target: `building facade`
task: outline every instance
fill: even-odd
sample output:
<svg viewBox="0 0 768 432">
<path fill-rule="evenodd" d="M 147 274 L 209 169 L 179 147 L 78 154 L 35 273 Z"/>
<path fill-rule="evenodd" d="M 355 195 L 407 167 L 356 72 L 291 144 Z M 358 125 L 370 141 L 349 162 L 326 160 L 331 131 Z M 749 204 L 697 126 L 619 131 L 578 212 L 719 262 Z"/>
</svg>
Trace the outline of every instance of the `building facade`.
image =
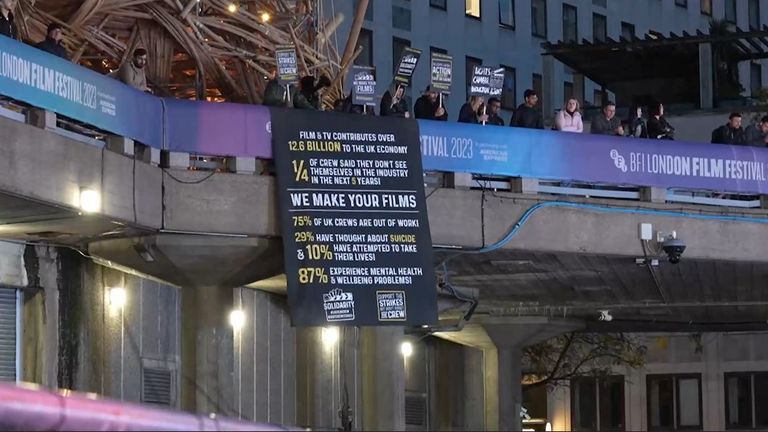
<svg viewBox="0 0 768 432">
<path fill-rule="evenodd" d="M 554 109 L 559 109 L 567 96 L 575 96 L 585 105 L 601 105 L 604 98 L 601 88 L 587 79 L 584 83 L 567 67 L 556 60 L 554 70 L 554 95 L 543 94 L 543 80 L 542 43 L 564 41 L 590 42 L 633 37 L 644 38 L 656 34 L 708 32 L 711 19 L 732 21 L 741 29 L 760 28 L 768 22 L 768 6 L 759 0 L 454 0 L 412 1 L 408 0 L 369 1 L 359 41 L 362 52 L 356 60 L 357 64 L 375 66 L 378 72 L 378 93 L 383 94 L 391 83 L 392 72 L 404 46 L 411 46 L 422 50 L 422 57 L 415 73 L 412 91 L 413 101 L 429 83 L 429 53 L 436 52 L 451 54 L 454 60 L 453 85 L 448 104 L 449 120 L 456 120 L 460 106 L 467 100 L 467 87 L 473 65 L 501 66 L 506 70 L 502 106 L 508 119 L 510 111 L 523 101 L 523 93 L 527 88 L 537 89 L 541 99 L 550 97 Z M 358 0 L 321 0 L 323 20 L 327 20 L 339 13 L 345 17 L 333 42 L 343 50 Z M 756 94 L 768 77 L 767 73 L 761 62 L 743 62 L 738 69 L 746 97 Z"/>
</svg>

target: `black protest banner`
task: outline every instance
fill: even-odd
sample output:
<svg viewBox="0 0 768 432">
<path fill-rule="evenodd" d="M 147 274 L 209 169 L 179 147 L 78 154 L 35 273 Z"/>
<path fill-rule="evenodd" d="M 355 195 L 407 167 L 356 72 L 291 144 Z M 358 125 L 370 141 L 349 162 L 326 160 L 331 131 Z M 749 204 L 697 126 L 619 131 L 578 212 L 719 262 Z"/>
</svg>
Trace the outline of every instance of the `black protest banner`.
<svg viewBox="0 0 768 432">
<path fill-rule="evenodd" d="M 424 192 L 418 125 L 415 121 L 396 118 L 357 116 L 309 111 L 272 109 L 273 146 L 278 178 L 285 265 L 290 310 L 293 326 L 319 326 L 328 325 L 375 326 L 390 325 L 413 326 L 436 323 L 437 318 L 436 290 L 432 249 Z"/>
<path fill-rule="evenodd" d="M 395 71 L 394 81 L 403 84 L 407 86 L 411 86 L 412 77 L 421 54 L 421 50 L 409 47 L 404 47 L 400 60 Z"/>
<path fill-rule="evenodd" d="M 288 84 L 293 84 L 298 82 L 298 67 L 296 51 L 294 46 L 290 45 L 276 47 L 275 52 L 278 82 L 283 85 Z"/>
<path fill-rule="evenodd" d="M 353 104 L 360 105 L 375 105 L 376 95 L 376 71 L 374 67 L 353 65 L 352 70 L 352 86 Z"/>
<path fill-rule="evenodd" d="M 474 66 L 472 76 L 470 87 L 470 96 L 480 96 L 487 97 L 490 93 L 490 89 L 492 70 L 490 67 L 480 66 Z"/>
<path fill-rule="evenodd" d="M 450 92 L 452 81 L 452 69 L 453 61 L 452 56 L 446 54 L 436 53 L 431 53 L 431 86 L 432 90 L 446 94 L 450 94 Z"/>
</svg>

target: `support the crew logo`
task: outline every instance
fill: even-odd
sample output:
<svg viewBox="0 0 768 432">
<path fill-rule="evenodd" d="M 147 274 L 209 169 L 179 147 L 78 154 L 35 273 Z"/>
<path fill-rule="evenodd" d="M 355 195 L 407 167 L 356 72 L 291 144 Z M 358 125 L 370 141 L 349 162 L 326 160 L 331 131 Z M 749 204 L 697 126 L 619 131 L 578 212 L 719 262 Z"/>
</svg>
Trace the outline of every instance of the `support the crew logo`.
<svg viewBox="0 0 768 432">
<path fill-rule="evenodd" d="M 347 321 L 355 320 L 355 308 L 353 294 L 349 292 L 345 292 L 338 288 L 336 288 L 323 295 L 324 308 L 326 316 L 327 322 Z"/>
<path fill-rule="evenodd" d="M 406 299 L 404 291 L 376 291 L 378 311 L 378 317 L 379 321 L 407 321 L 406 310 Z"/>
</svg>

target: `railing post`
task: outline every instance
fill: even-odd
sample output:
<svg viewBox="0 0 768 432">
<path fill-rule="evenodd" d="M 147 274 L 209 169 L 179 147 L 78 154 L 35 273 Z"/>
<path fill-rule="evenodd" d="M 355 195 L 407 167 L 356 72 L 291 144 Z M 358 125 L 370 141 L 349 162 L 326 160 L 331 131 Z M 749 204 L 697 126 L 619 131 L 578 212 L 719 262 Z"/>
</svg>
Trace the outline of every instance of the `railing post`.
<svg viewBox="0 0 768 432">
<path fill-rule="evenodd" d="M 135 152 L 134 145 L 134 140 L 126 137 L 114 135 L 108 135 L 106 142 L 106 146 L 108 150 L 124 155 L 129 156 L 134 156 Z"/>
<path fill-rule="evenodd" d="M 165 168 L 186 169 L 190 169 L 190 154 L 185 152 L 161 151 L 161 165 Z"/>
<path fill-rule="evenodd" d="M 53 130 L 57 128 L 57 117 L 56 113 L 52 111 L 34 108 L 32 108 L 26 111 L 26 123 L 42 129 Z"/>
<path fill-rule="evenodd" d="M 154 166 L 159 166 L 161 161 L 161 150 L 144 144 L 139 143 L 135 143 L 134 151 L 135 153 L 135 158 L 140 161 Z"/>
<path fill-rule="evenodd" d="M 227 159 L 227 164 L 229 171 L 234 172 L 238 174 L 255 174 L 257 170 L 257 162 L 255 157 L 232 157 Z"/>
<path fill-rule="evenodd" d="M 639 189 L 640 201 L 644 202 L 659 203 L 665 203 L 667 199 L 667 192 L 666 188 L 652 187 L 641 187 Z"/>
<path fill-rule="evenodd" d="M 510 179 L 510 188 L 511 192 L 515 193 L 530 194 L 537 194 L 539 186 L 539 180 L 532 178 L 525 178 L 515 177 Z"/>
<path fill-rule="evenodd" d="M 446 173 L 446 184 L 448 188 L 461 189 L 468 189 L 472 187 L 472 173 Z"/>
</svg>

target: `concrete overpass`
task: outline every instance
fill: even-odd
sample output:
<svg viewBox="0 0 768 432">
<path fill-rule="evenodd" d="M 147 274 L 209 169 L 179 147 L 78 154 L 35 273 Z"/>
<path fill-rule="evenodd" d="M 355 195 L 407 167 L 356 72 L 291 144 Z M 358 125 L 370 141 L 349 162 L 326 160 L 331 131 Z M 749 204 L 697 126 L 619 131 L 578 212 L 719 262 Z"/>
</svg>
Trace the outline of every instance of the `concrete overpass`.
<svg viewBox="0 0 768 432">
<path fill-rule="evenodd" d="M 468 305 L 451 298 L 449 286 L 480 301 L 472 319 L 458 331 L 438 333 L 444 338 L 484 351 L 483 369 L 486 427 L 512 427 L 521 397 L 516 377 L 522 347 L 564 332 L 586 328 L 602 331 L 682 331 L 764 329 L 768 302 L 763 289 L 768 278 L 765 268 L 768 211 L 652 202 L 654 193 L 647 194 L 648 201 L 556 197 L 538 193 L 516 193 L 468 186 L 427 190 L 430 223 L 441 280 L 441 319 L 448 328 L 465 316 Z M 115 141 L 107 148 L 17 121 L 0 117 L 0 147 L 6 156 L 0 163 L 0 237 L 11 240 L 62 245 L 82 250 L 100 263 L 159 279 L 181 287 L 182 358 L 206 357 L 206 364 L 183 363 L 187 374 L 215 389 L 224 385 L 219 371 L 231 369 L 233 355 L 221 352 L 211 357 L 209 346 L 220 346 L 221 336 L 210 330 L 227 326 L 222 320 L 233 303 L 231 288 L 245 285 L 273 292 L 284 292 L 280 230 L 273 178 L 268 176 L 162 168 Z M 638 265 L 636 259 L 645 258 L 638 232 L 639 223 L 652 223 L 655 233 L 676 231 L 688 246 L 682 262 L 674 266 L 655 253 L 656 243 L 645 244 L 650 259 L 658 258 L 659 266 Z M 97 214 L 82 214 L 77 205 L 82 186 L 102 191 L 102 210 Z M 369 379 L 388 383 L 390 370 L 381 366 L 393 357 L 380 349 L 369 361 L 381 373 Z M 615 318 L 609 323 L 595 321 L 599 309 L 610 309 Z M 185 408 L 200 409 L 200 402 L 186 395 Z M 369 340 L 397 340 L 393 334 L 385 333 Z"/>
</svg>

